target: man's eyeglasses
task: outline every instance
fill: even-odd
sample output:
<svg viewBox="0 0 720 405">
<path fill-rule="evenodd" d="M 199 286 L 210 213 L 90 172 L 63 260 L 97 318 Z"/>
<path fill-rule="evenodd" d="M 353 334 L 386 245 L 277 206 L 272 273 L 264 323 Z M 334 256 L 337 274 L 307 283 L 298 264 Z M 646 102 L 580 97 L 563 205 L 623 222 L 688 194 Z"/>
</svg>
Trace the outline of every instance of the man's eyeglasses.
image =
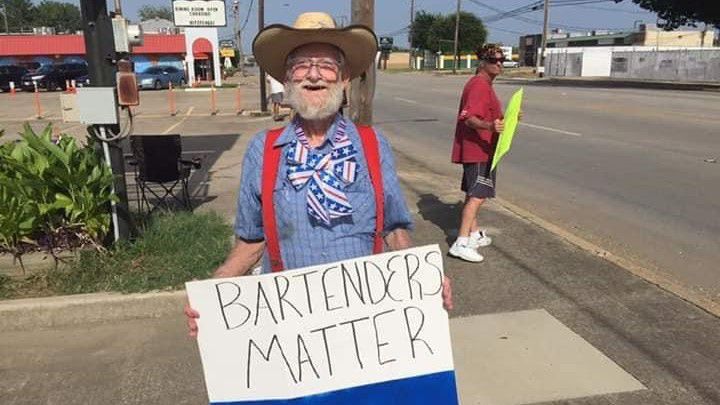
<svg viewBox="0 0 720 405">
<path fill-rule="evenodd" d="M 329 58 L 297 58 L 288 61 L 288 66 L 293 77 L 304 77 L 309 73 L 313 66 L 317 67 L 319 74 L 326 78 L 335 77 L 338 73 L 341 66 L 339 61 Z"/>
<path fill-rule="evenodd" d="M 499 58 L 493 57 L 484 59 L 487 63 L 492 64 L 503 63 L 509 59 L 502 57 Z"/>
</svg>

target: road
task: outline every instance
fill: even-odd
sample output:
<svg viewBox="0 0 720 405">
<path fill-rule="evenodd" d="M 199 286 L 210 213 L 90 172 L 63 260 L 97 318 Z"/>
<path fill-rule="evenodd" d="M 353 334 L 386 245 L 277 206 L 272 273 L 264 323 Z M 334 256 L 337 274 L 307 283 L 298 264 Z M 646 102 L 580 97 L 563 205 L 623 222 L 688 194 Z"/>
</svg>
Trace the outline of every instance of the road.
<svg viewBox="0 0 720 405">
<path fill-rule="evenodd" d="M 719 302 L 720 298 L 720 273 L 716 271 L 720 256 L 720 165 L 711 160 L 720 161 L 720 141 L 717 118 L 720 114 L 720 94 L 681 91 L 565 87 L 528 85 L 525 90 L 524 119 L 512 150 L 499 170 L 499 196 L 588 241 Z M 412 74 L 379 74 L 375 103 L 375 121 L 391 135 L 394 146 L 409 157 L 423 161 L 428 170 L 444 174 L 460 174 L 459 167 L 449 163 L 455 116 L 462 87 L 469 76 L 458 77 Z M 501 100 L 506 101 L 520 85 L 505 81 L 494 86 Z"/>
<path fill-rule="evenodd" d="M 720 319 L 529 222 L 493 203 L 485 209 L 482 218 L 497 237 L 492 246 L 482 250 L 487 260 L 479 265 L 448 258 L 444 262 L 454 285 L 455 309 L 450 313 L 455 362 L 461 403 L 603 405 L 607 404 L 660 405 L 720 403 L 719 350 L 715 337 L 720 335 Z M 717 169 L 718 165 L 693 163 L 693 159 L 713 151 L 709 120 L 686 131 L 701 146 L 685 147 L 661 129 L 672 125 L 662 117 L 635 124 L 647 134 L 633 136 L 631 118 L 609 120 L 609 111 L 589 109 L 591 103 L 610 107 L 609 92 L 599 90 L 527 87 L 526 121 L 516 144 L 502 168 L 500 196 L 588 239 L 603 241 L 602 224 L 618 235 L 605 241 L 609 244 L 629 243 L 624 252 L 643 251 L 629 236 L 644 229 L 635 224 L 642 214 L 649 218 L 642 226 L 662 229 L 671 220 L 683 225 L 701 209 L 712 211 L 713 171 L 697 183 L 704 186 L 687 195 L 695 175 Z M 185 336 L 181 299 L 161 317 L 148 319 L 114 318 L 104 305 L 85 309 L 108 322 L 15 331 L 0 329 L 0 404 L 76 404 L 99 403 L 128 404 L 193 404 L 208 403 L 196 344 Z M 397 156 L 398 173 L 417 227 L 412 236 L 417 245 L 438 244 L 445 250 L 463 198 L 455 183 L 459 169 L 448 161 L 457 96 L 465 78 L 410 75 L 380 75 L 375 119 L 392 140 Z M 233 215 L 242 155 L 252 134 L 272 124 L 269 119 L 188 113 L 208 106 L 188 103 L 182 117 L 158 117 L 162 104 L 145 103 L 158 111 L 140 111 L 135 133 L 184 133 L 184 151 L 203 155 L 207 183 L 200 209 Z M 672 99 L 715 100 L 709 96 L 687 93 L 626 91 L 616 93 L 626 99 L 662 105 L 653 95 L 672 95 Z M 689 238 L 686 224 L 668 233 L 667 237 L 709 245 L 709 240 Z M 673 201 L 679 207 L 659 223 L 657 218 Z M 516 86 L 498 85 L 503 100 Z M 708 215 L 705 227 L 717 230 L 717 219 Z M 667 240 L 648 234 L 650 242 L 666 245 Z M 656 173 L 677 184 L 653 182 Z M 164 93 L 147 95 L 161 101 Z M 572 100 L 563 108 L 562 97 Z M 647 140 L 651 138 L 665 139 L 664 143 Z M 658 203 L 652 199 L 666 192 Z M 682 114 L 695 114 L 688 107 Z M 688 262 L 683 268 L 700 265 Z"/>
</svg>

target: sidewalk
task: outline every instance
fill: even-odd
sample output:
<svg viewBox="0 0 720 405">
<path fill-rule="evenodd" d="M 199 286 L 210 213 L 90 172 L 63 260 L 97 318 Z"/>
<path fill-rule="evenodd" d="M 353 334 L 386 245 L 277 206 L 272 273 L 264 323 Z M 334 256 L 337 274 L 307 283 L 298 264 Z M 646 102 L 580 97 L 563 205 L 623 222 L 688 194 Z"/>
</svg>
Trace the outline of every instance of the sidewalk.
<svg viewBox="0 0 720 405">
<path fill-rule="evenodd" d="M 720 350 L 714 337 L 720 336 L 720 319 L 605 260 L 562 239 L 514 213 L 496 201 L 484 207 L 480 218 L 494 237 L 494 245 L 483 249 L 486 261 L 475 265 L 446 257 L 445 267 L 454 284 L 455 311 L 451 312 L 454 355 L 462 404 L 507 404 L 534 403 L 573 404 L 720 404 Z M 0 344 L 4 349 L 0 369 L 11 370 L 0 382 L 2 404 L 41 403 L 203 403 L 206 399 L 198 355 L 193 342 L 186 339 L 179 305 L 183 300 L 182 292 L 117 298 L 112 296 L 75 297 L 19 302 L 22 311 L 8 312 L 8 303 L 0 303 Z M 457 180 L 435 174 L 416 157 L 396 153 L 398 172 L 416 222 L 415 244 L 439 243 L 445 252 L 454 235 L 462 198 L 456 187 Z M 207 201 L 200 210 L 214 210 L 232 217 L 241 159 L 250 135 L 258 128 L 272 124 L 268 121 L 239 127 L 240 137 L 211 164 Z M 15 326 L 13 332 L 8 317 L 34 318 L 52 323 Z M 68 305 L 91 299 L 92 303 L 83 307 L 88 313 L 80 317 Z M 110 311 L 120 300 L 133 301 L 133 311 Z M 103 321 L 90 324 L 82 319 Z"/>
<path fill-rule="evenodd" d="M 599 77 L 557 77 L 535 78 L 524 78 L 502 77 L 498 77 L 498 82 L 504 82 L 520 83 L 528 85 L 541 86 L 571 86 L 584 87 L 607 88 L 629 88 L 671 90 L 698 91 L 705 91 L 720 92 L 720 83 L 716 82 L 685 82 L 653 80 L 634 79 Z"/>
</svg>

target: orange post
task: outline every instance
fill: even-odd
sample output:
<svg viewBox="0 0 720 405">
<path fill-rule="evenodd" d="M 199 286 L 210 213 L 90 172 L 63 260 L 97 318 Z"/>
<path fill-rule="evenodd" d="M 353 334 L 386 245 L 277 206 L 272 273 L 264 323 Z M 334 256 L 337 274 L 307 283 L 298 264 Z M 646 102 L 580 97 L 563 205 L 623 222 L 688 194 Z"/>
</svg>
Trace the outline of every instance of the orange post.
<svg viewBox="0 0 720 405">
<path fill-rule="evenodd" d="M 71 81 L 71 90 L 70 92 L 74 94 L 77 92 L 76 84 L 76 80 L 74 79 L 72 80 Z"/>
<path fill-rule="evenodd" d="M 216 101 L 216 90 L 213 83 L 212 85 L 211 83 L 211 115 L 216 115 L 218 111 L 217 112 Z"/>
<path fill-rule="evenodd" d="M 10 81 L 9 83 L 11 96 L 15 96 L 16 94 L 15 84 L 14 81 Z"/>
<path fill-rule="evenodd" d="M 37 84 L 37 82 L 34 82 L 34 95 L 36 111 L 36 118 L 38 119 L 42 119 L 43 111 L 42 112 L 42 107 L 40 101 L 39 92 Z"/>
<path fill-rule="evenodd" d="M 170 115 L 174 117 L 177 113 L 175 101 L 174 89 L 171 81 L 169 84 L 169 90 L 168 94 L 169 100 L 169 107 Z"/>
<path fill-rule="evenodd" d="M 242 113 L 242 103 L 240 86 L 238 85 L 236 89 L 236 114 L 239 115 Z"/>
</svg>

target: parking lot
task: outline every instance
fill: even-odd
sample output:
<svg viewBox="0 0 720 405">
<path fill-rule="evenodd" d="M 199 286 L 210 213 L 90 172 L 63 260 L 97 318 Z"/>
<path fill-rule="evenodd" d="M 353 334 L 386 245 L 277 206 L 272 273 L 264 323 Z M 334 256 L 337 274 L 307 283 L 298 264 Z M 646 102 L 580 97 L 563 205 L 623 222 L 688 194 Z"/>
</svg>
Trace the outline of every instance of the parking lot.
<svg viewBox="0 0 720 405">
<path fill-rule="evenodd" d="M 208 87 L 168 90 L 150 91 L 140 91 L 140 106 L 132 107 L 133 117 L 133 134 L 153 134 L 180 133 L 184 135 L 203 134 L 221 134 L 237 133 L 233 125 L 243 120 L 252 119 L 248 112 L 260 109 L 258 76 L 249 76 L 235 81 L 239 87 L 230 87 L 216 88 L 214 92 Z M 40 91 L 37 96 L 31 92 L 0 93 L 0 129 L 4 129 L 8 140 L 15 138 L 25 123 L 29 123 L 35 130 L 40 130 L 50 123 L 61 133 L 75 136 L 82 140 L 85 136 L 85 125 L 78 122 L 63 122 L 61 99 L 62 91 L 50 92 Z M 238 109 L 244 112 L 238 116 Z"/>
</svg>

